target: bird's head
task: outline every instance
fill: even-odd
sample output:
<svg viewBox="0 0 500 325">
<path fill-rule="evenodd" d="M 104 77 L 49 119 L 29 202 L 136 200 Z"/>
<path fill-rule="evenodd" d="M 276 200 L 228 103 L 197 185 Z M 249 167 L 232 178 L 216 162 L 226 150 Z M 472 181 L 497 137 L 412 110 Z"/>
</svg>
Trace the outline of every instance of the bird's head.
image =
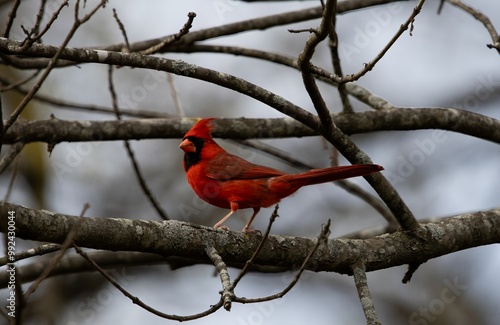
<svg viewBox="0 0 500 325">
<path fill-rule="evenodd" d="M 193 165 L 199 162 L 203 157 L 211 152 L 215 153 L 216 150 L 207 150 L 205 147 L 220 148 L 214 141 L 211 135 L 211 132 L 214 128 L 212 122 L 216 118 L 203 118 L 196 123 L 185 135 L 179 147 L 185 152 L 184 161 L 184 167 L 186 171 Z"/>
</svg>

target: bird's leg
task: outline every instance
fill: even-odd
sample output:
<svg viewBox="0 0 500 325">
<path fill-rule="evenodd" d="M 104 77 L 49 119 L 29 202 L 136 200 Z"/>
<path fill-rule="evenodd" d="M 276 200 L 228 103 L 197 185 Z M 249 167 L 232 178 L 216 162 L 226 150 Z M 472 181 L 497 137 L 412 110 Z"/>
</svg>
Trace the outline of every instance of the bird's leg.
<svg viewBox="0 0 500 325">
<path fill-rule="evenodd" d="M 222 228 L 222 223 L 224 223 L 233 213 L 237 211 L 238 207 L 238 203 L 234 202 L 231 202 L 230 205 L 231 211 L 219 221 L 212 227 L 215 229 Z M 228 231 L 230 229 L 226 227 L 225 227 Z"/>
<path fill-rule="evenodd" d="M 256 216 L 260 210 L 260 207 L 254 207 L 253 209 L 254 211 L 252 216 L 249 221 L 244 227 L 242 230 L 242 232 L 252 232 L 252 230 L 250 230 L 250 226 Z"/>
</svg>

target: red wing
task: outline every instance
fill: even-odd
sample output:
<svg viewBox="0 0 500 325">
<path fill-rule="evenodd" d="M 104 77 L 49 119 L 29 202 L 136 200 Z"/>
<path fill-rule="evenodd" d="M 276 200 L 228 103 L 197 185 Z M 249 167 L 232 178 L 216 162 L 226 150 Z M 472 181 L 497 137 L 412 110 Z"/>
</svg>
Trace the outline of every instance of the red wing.
<svg viewBox="0 0 500 325">
<path fill-rule="evenodd" d="M 259 165 L 253 164 L 239 157 L 227 153 L 223 153 L 212 159 L 208 162 L 206 170 L 207 176 L 213 179 L 220 180 L 250 179 L 264 178 L 285 175 L 282 171 Z"/>
</svg>

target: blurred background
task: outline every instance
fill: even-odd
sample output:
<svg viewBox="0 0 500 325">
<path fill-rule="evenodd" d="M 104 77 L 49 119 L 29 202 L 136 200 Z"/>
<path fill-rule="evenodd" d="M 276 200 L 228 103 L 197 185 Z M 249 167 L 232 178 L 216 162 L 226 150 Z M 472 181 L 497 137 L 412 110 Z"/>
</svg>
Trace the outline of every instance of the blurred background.
<svg viewBox="0 0 500 325">
<path fill-rule="evenodd" d="M 500 58 L 497 52 L 486 47 L 492 40 L 483 25 L 466 13 L 446 3 L 438 16 L 439 1 L 428 1 L 414 22 L 413 37 L 406 32 L 371 72 L 359 80 L 359 84 L 399 107 L 455 107 L 500 119 Z M 459 134 L 424 131 L 386 132 L 353 136 L 354 141 L 379 164 L 385 167 L 384 173 L 394 185 L 417 218 L 443 217 L 500 207 L 500 147 L 496 144 Z M 160 220 L 139 187 L 122 142 L 59 143 L 49 157 L 46 144 L 34 143 L 26 146 L 20 160 L 20 169 L 9 202 L 42 209 L 79 216 L 85 201 L 91 205 L 85 216 Z M 500 246 L 492 245 L 455 253 L 431 260 L 420 267 L 408 285 L 400 283 L 407 266 L 368 273 L 368 280 L 380 319 L 385 324 L 497 324 L 500 314 L 497 272 L 500 267 Z M 102 47 L 124 41 L 111 11 L 115 7 L 131 43 L 176 33 L 185 23 L 189 10 L 196 13 L 192 31 L 263 16 L 317 6 L 315 1 L 252 3 L 221 0 L 209 1 L 194 0 L 185 2 L 163 1 L 132 2 L 112 1 L 88 23 L 82 26 L 70 43 L 70 47 Z M 169 82 L 165 73 L 122 67 L 115 72 L 115 85 L 121 108 L 153 111 L 176 115 L 175 95 L 187 117 L 284 117 L 280 112 L 241 94 L 200 81 L 176 76 Z M 266 303 L 245 305 L 235 304 L 229 313 L 221 310 L 192 324 L 360 324 L 365 322 L 352 277 L 335 274 L 306 272 L 296 287 L 282 299 Z M 52 278 L 44 282 L 31 299 L 26 311 L 27 324 L 135 324 L 139 322 L 161 324 L 168 322 L 135 306 L 95 272 Z M 325 184 L 303 189 L 280 204 L 279 216 L 272 231 L 284 235 L 316 237 L 325 221 L 332 218 L 332 238 L 385 224 L 384 220 L 367 204 L 336 186 Z M 218 301 L 220 282 L 212 266 L 192 266 L 173 271 L 166 265 L 119 268 L 114 276 L 134 295 L 163 312 L 181 315 L 201 312 Z M 185 180 L 179 139 L 130 142 L 148 184 L 171 218 L 211 226 L 227 212 L 201 203 Z M 356 72 L 380 51 L 411 13 L 417 1 L 406 1 L 347 13 L 338 17 L 339 50 L 345 75 Z M 296 70 L 263 61 L 230 55 L 165 53 L 166 58 L 179 59 L 240 77 L 269 90 L 312 112 L 313 108 Z M 107 81 L 107 65 L 84 64 L 53 71 L 38 93 L 72 102 L 111 107 Z M 209 40 L 210 44 L 234 45 L 298 56 L 309 34 L 291 34 L 286 29 L 316 28 L 320 20 L 300 23 Z M 313 166 L 324 167 L 330 164 L 331 149 L 318 137 L 262 140 Z M 236 294 L 247 297 L 258 297 L 281 291 L 293 278 L 294 272 L 281 274 L 248 274 L 239 285 Z M 59 108 L 33 100 L 24 112 L 26 119 L 48 119 L 51 114 L 60 119 L 77 120 L 110 120 L 114 115 Z M 217 140 L 224 148 L 253 162 L 292 172 L 302 171 L 261 152 L 226 141 Z M 57 46 L 62 43 L 73 20 L 73 4 L 63 12 L 43 39 L 44 43 Z M 23 40 L 20 23 L 30 28 L 39 6 L 37 1 L 22 1 L 11 36 Z M 500 7 L 495 1 L 477 0 L 469 3 L 489 16 L 494 26 L 500 29 Z M 341 110 L 337 89 L 320 83 L 323 95 L 333 113 Z M 331 71 L 331 62 L 327 45 L 321 43 L 312 62 Z M 4 118 L 15 108 L 21 97 L 8 92 L 2 94 Z M 243 210 L 226 222 L 230 228 L 241 229 L 252 212 Z M 0 66 L 0 73 L 12 79 L 21 79 L 31 73 Z M 263 209 L 254 224 L 257 229 L 265 229 L 272 209 Z M 4 198 L 11 175 L 9 170 L 0 175 L 0 197 Z M 6 21 L 13 2 L 3 1 L 0 5 L 1 21 Z M 351 181 L 373 193 L 363 178 Z M 33 242 L 19 242 L 18 249 L 33 247 Z M 355 111 L 369 109 L 353 99 Z M 1 300 L 8 295 L 5 289 L 0 291 Z M 17 264 L 21 266 L 34 261 L 28 259 Z M 236 276 L 239 270 L 231 269 L 231 276 Z M 96 1 L 87 1 L 91 8 Z"/>
</svg>

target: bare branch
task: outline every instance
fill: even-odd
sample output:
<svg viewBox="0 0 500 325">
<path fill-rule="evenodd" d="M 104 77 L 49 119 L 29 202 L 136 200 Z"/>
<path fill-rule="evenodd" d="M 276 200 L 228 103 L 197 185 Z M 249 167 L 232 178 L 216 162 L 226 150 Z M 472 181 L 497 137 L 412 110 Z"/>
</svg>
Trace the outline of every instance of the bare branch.
<svg viewBox="0 0 500 325">
<path fill-rule="evenodd" d="M 57 244 L 46 244 L 44 245 L 38 246 L 28 250 L 15 254 L 13 257 L 15 262 L 35 256 L 42 255 L 58 251 L 61 249 L 61 245 Z M 3 266 L 9 263 L 7 256 L 0 258 L 0 266 Z M 23 275 L 24 276 L 25 275 L 22 271 Z"/>
<path fill-rule="evenodd" d="M 370 157 L 358 148 L 356 144 L 335 125 L 333 121 L 329 110 L 320 92 L 313 75 L 309 69 L 311 60 L 317 45 L 326 38 L 331 29 L 332 25 L 331 19 L 335 6 L 336 0 L 328 0 L 326 4 L 321 22 L 316 34 L 312 34 L 308 39 L 305 46 L 298 59 L 298 65 L 301 72 L 304 85 L 319 116 L 321 123 L 321 129 L 318 131 L 331 143 L 353 164 L 360 163 L 372 163 Z M 417 232 L 419 228 L 418 223 L 410 210 L 390 182 L 380 173 L 364 177 L 374 189 L 391 211 L 403 229 Z"/>
<path fill-rule="evenodd" d="M 33 26 L 32 30 L 28 33 L 26 38 L 23 42 L 23 47 L 26 48 L 30 46 L 35 42 L 40 41 L 42 36 L 49 30 L 53 23 L 58 17 L 63 8 L 69 6 L 68 0 L 66 0 L 61 3 L 59 7 L 52 15 L 50 19 L 45 26 L 41 32 L 38 32 L 39 27 L 39 23 L 40 23 L 43 16 L 44 7 L 46 1 L 42 1 L 41 7 L 37 16 L 37 20 L 35 26 Z"/>
<path fill-rule="evenodd" d="M 4 155 L 0 160 L 0 174 L 4 172 L 5 170 L 19 154 L 22 150 L 24 147 L 24 143 L 22 142 L 17 142 L 10 147 L 10 149 L 7 154 Z"/>
<path fill-rule="evenodd" d="M 193 21 L 197 14 L 193 12 L 189 12 L 187 21 L 178 33 L 171 36 L 167 37 L 163 40 L 157 44 L 150 47 L 144 50 L 140 51 L 141 54 L 146 55 L 150 55 L 155 53 L 159 51 L 166 46 L 179 41 L 184 35 L 188 34 L 192 26 Z"/>
<path fill-rule="evenodd" d="M 209 39 L 236 34 L 246 31 L 257 30 L 262 30 L 278 26 L 314 19 L 321 17 L 323 11 L 321 6 L 312 8 L 305 9 L 257 18 L 191 32 L 179 41 L 172 44 L 161 50 L 163 52 L 169 51 L 169 47 L 173 45 L 193 44 L 193 43 Z M 337 9 L 338 13 L 344 13 L 350 11 L 388 3 L 403 1 L 404 0 L 348 0 L 339 2 Z M 32 60 L 13 60 L 12 64 L 17 67 L 25 69 L 42 68 L 46 68 L 48 61 L 44 59 Z M 160 43 L 165 37 L 154 39 L 134 43 L 130 45 L 131 52 L 139 52 Z M 126 44 L 120 43 L 103 48 L 97 47 L 106 50 L 116 52 L 122 51 Z M 73 62 L 59 62 L 57 66 L 66 66 L 76 64 Z"/>
<path fill-rule="evenodd" d="M 328 237 L 330 233 L 330 219 L 323 225 L 320 233 L 313 248 L 309 252 L 295 276 L 293 280 L 281 291 L 275 294 L 264 297 L 254 298 L 245 298 L 235 297 L 234 300 L 235 301 L 243 303 L 252 303 L 263 302 L 281 298 L 287 294 L 298 282 L 301 276 L 311 262 L 314 255 L 317 251 L 321 244 L 326 245 L 328 241 Z"/>
<path fill-rule="evenodd" d="M 130 252 L 87 251 L 87 255 L 104 269 L 116 269 L 122 267 L 126 267 L 163 264 L 168 264 L 173 268 L 182 263 L 185 265 L 193 265 L 198 263 L 192 261 L 188 264 L 187 260 L 173 257 L 167 258 L 154 254 Z M 96 271 L 89 263 L 82 259 L 80 255 L 67 253 L 52 270 L 47 277 Z M 22 275 L 21 284 L 31 282 L 37 279 L 47 268 L 51 260 L 45 259 L 34 261 L 23 266 L 18 265 L 17 268 Z M 14 256 L 16 261 L 39 255 L 43 255 L 59 251 L 61 246 L 58 244 L 45 244 L 19 253 Z M 10 275 L 5 269 L 0 272 L 0 288 L 6 288 L 8 285 Z M 0 260 L 2 262 L 8 258 L 2 257 Z"/>
<path fill-rule="evenodd" d="M 413 275 L 421 264 L 424 264 L 422 263 L 411 263 L 408 265 L 408 269 L 404 276 L 402 280 L 402 283 L 408 283 L 411 279 Z"/>
<path fill-rule="evenodd" d="M 48 76 L 51 70 L 54 68 L 57 61 L 78 28 L 95 14 L 100 7 L 104 5 L 106 1 L 102 0 L 91 12 L 81 19 L 76 18 L 72 26 L 65 39 L 61 45 L 56 51 L 49 62 L 46 68 L 38 80 L 28 93 L 19 104 L 9 118 L 5 124 L 3 129 L 3 133 L 5 133 L 15 121 L 39 89 L 44 81 Z M 79 1 L 75 5 L 75 16 L 77 16 Z M 24 48 L 23 44 L 20 44 L 21 49 Z"/>
<path fill-rule="evenodd" d="M 115 114 L 112 108 L 102 106 L 87 104 L 83 104 L 60 99 L 47 95 L 38 93 L 33 97 L 33 101 L 37 101 L 51 105 L 57 108 L 80 110 L 110 114 Z M 170 116 L 165 113 L 161 113 L 153 111 L 148 111 L 133 109 L 121 109 L 121 115 L 145 118 L 156 118 L 161 117 L 165 118 Z M 20 87 L 20 84 L 29 81 L 28 78 L 18 82 L 11 81 L 10 79 L 0 74 L 0 84 L 5 86 L 0 90 L 8 90 L 12 89 L 21 94 L 25 95 L 30 91 Z M 32 77 L 36 77 L 41 70 L 38 70 Z"/>
<path fill-rule="evenodd" d="M 8 20 L 5 32 L 4 33 L 4 37 L 8 38 L 10 34 L 10 31 L 12 27 L 14 20 L 17 14 L 17 11 L 20 5 L 21 1 L 22 0 L 16 0 L 13 4 L 12 8 L 8 15 Z"/>
<path fill-rule="evenodd" d="M 343 274 L 352 274 L 352 263 L 360 258 L 366 259 L 366 271 L 372 271 L 412 263 L 422 263 L 430 259 L 468 248 L 500 242 L 500 208 L 471 214 L 465 214 L 422 225 L 425 240 L 419 239 L 407 232 L 400 231 L 364 240 L 352 239 L 329 239 L 328 245 L 318 251 L 314 265 L 307 265 L 306 270 L 337 272 Z M 74 240 L 78 245 L 97 249 L 148 252 L 168 256 L 176 256 L 210 261 L 204 252 L 207 242 L 211 242 L 226 263 L 244 263 L 253 253 L 260 242 L 259 238 L 232 231 L 216 231 L 211 228 L 178 221 L 157 221 L 86 217 L 82 222 L 78 235 Z M 8 203 L 0 203 L 0 209 L 16 211 L 16 235 L 20 238 L 56 243 L 63 243 L 69 230 L 80 218 L 50 212 L 45 210 L 36 210 Z M 257 265 L 277 265 L 291 269 L 302 264 L 316 243 L 315 239 L 270 235 L 255 261 Z"/>
<path fill-rule="evenodd" d="M 269 236 L 272 225 L 277 217 L 279 217 L 278 212 L 279 206 L 277 203 L 272 214 L 269 221 L 268 226 L 264 234 L 261 239 L 259 244 L 253 253 L 249 260 L 246 261 L 245 265 L 233 282 L 231 286 L 233 290 L 246 273 L 247 273 L 259 254 L 263 247 L 266 241 Z"/>
<path fill-rule="evenodd" d="M 69 247 L 71 246 L 74 239 L 78 235 L 79 228 L 82 224 L 83 220 L 83 216 L 87 209 L 91 206 L 87 203 L 85 203 L 82 210 L 77 222 L 73 226 L 69 232 L 67 236 L 63 242 L 57 255 L 52 259 L 50 263 L 44 271 L 37 279 L 28 289 L 25 293 L 23 297 L 25 301 L 28 301 L 31 296 L 37 289 L 41 282 L 46 279 L 52 270 L 54 269 Z"/>
<path fill-rule="evenodd" d="M 451 4 L 461 9 L 470 14 L 479 21 L 483 24 L 489 33 L 493 41 L 493 44 L 487 44 L 487 47 L 491 49 L 494 48 L 500 53 L 500 37 L 497 32 L 489 17 L 484 14 L 478 10 L 466 4 L 459 0 L 448 0 Z"/>
<path fill-rule="evenodd" d="M 306 110 L 279 96 L 265 89 L 238 77 L 178 60 L 173 60 L 151 56 L 144 56 L 133 53 L 128 53 L 110 52 L 95 50 L 85 50 L 69 48 L 61 51 L 63 52 L 57 55 L 62 59 L 74 60 L 76 62 L 93 62 L 152 69 L 170 72 L 179 75 L 193 78 L 210 82 L 229 89 L 240 92 L 264 103 L 283 113 L 296 119 L 314 129 L 319 129 L 319 122 L 317 118 Z M 59 53 L 60 48 L 38 44 L 34 44 L 29 48 L 24 51 L 18 46 L 18 42 L 0 38 L 0 52 L 12 54 L 21 54 L 33 56 L 51 56 L 52 53 Z"/>
<path fill-rule="evenodd" d="M 127 33 L 126 32 L 125 27 L 119 18 L 115 8 L 113 8 L 113 16 L 122 34 L 122 36 L 124 39 L 125 45 L 124 49 L 126 53 L 130 53 L 130 45 L 128 39 Z"/>
<path fill-rule="evenodd" d="M 358 72 L 354 74 L 349 75 L 336 79 L 335 81 L 340 84 L 357 80 L 363 76 L 369 71 L 371 71 L 374 67 L 383 57 L 399 38 L 408 28 L 411 24 L 410 35 L 413 29 L 413 25 L 415 18 L 420 12 L 425 0 L 420 0 L 419 2 L 413 10 L 412 13 L 405 23 L 402 24 L 399 29 L 396 33 L 392 38 L 377 55 L 374 59 L 369 62 L 365 64 L 364 68 Z"/>
<path fill-rule="evenodd" d="M 152 192 L 149 188 L 143 176 L 136 158 L 134 153 L 128 141 L 129 140 L 124 140 L 124 145 L 128 155 L 137 179 L 143 192 L 159 215 L 163 220 L 168 220 L 170 219 L 167 214 L 158 201 Z M 112 101 L 112 105 L 116 116 L 118 120 L 121 120 L 121 114 L 118 107 L 118 101 L 113 82 L 113 66 L 110 65 L 108 69 L 108 79 L 109 91 L 111 95 Z"/>
<path fill-rule="evenodd" d="M 182 138 L 196 121 L 189 118 L 178 118 L 164 119 L 139 119 L 112 121 L 71 121 L 55 119 L 32 121 L 17 121 L 6 134 L 3 140 L 3 144 L 11 144 L 21 141 L 27 143 L 40 141 L 48 143 L 94 141 L 107 141 L 143 139 L 157 139 Z M 451 108 L 416 108 L 406 109 L 361 112 L 352 114 L 333 114 L 333 119 L 338 127 L 346 134 L 356 134 L 381 131 L 403 131 L 427 129 L 439 129 L 456 132 L 500 144 L 500 121 L 490 117 L 463 110 Z M 217 128 L 213 133 L 214 137 L 229 139 L 244 139 L 259 138 L 261 139 L 316 136 L 320 134 L 289 118 L 250 119 L 228 119 L 216 119 Z"/>
<path fill-rule="evenodd" d="M 162 318 L 174 320 L 179 321 L 186 321 L 201 318 L 208 315 L 213 313 L 222 307 L 223 303 L 222 300 L 215 304 L 205 311 L 197 314 L 186 316 L 180 316 L 172 314 L 167 314 L 160 311 L 146 304 L 141 300 L 138 297 L 134 296 L 125 289 L 109 274 L 96 263 L 78 246 L 75 243 L 74 246 L 75 250 L 86 260 L 105 278 L 116 288 L 121 292 L 135 304 L 149 312 L 153 314 Z"/>
<path fill-rule="evenodd" d="M 174 46 L 169 49 L 169 51 L 190 53 L 197 52 L 224 53 L 238 55 L 260 59 L 290 67 L 297 69 L 299 68 L 297 62 L 293 57 L 267 51 L 233 46 L 217 45 L 196 45 L 188 45 Z M 386 100 L 373 94 L 361 86 L 351 82 L 345 84 L 345 90 L 351 95 L 372 108 L 379 110 L 396 108 L 391 104 Z M 334 86 L 338 86 L 332 73 L 315 65 L 311 65 L 310 70 L 317 79 Z"/>
<path fill-rule="evenodd" d="M 195 265 L 214 265 L 209 260 L 193 259 L 173 256 L 167 257 L 163 257 L 157 254 L 130 252 L 92 251 L 87 253 L 89 257 L 104 269 L 115 269 L 125 267 L 158 265 L 159 264 L 168 265 L 172 270 L 176 270 Z M 87 272 L 97 271 L 92 266 L 84 260 L 77 254 L 66 254 L 48 276 L 49 277 Z M 37 279 L 48 266 L 50 260 L 41 260 L 17 267 L 22 277 L 20 284 L 32 282 Z M 43 255 L 59 250 L 61 245 L 57 244 L 45 244 L 14 255 L 15 260 L 24 259 L 37 255 Z M 270 273 L 278 273 L 288 271 L 288 268 L 272 266 L 263 266 L 254 264 L 249 272 Z M 10 276 L 6 269 L 0 272 L 0 288 L 7 288 Z M 240 269 L 244 267 L 244 263 L 227 263 L 228 266 Z M 0 266 L 7 262 L 7 256 L 0 257 Z"/>
<path fill-rule="evenodd" d="M 363 260 L 358 260 L 353 266 L 353 272 L 354 280 L 358 293 L 359 298 L 367 321 L 367 325 L 382 325 L 378 318 L 374 305 L 372 296 L 368 287 L 366 272 L 365 266 Z"/>
<path fill-rule="evenodd" d="M 7 189 L 7 190 L 3 199 L 4 202 L 8 201 L 10 197 L 11 192 L 12 192 L 19 168 L 19 159 L 16 159 L 16 162 L 12 171 L 12 172 Z M 20 151 L 24 145 L 25 144 L 21 144 L 17 146 L 14 146 L 13 150 L 10 151 L 10 153 L 3 157 L 1 161 L 0 162 L 6 165 L 10 164 L 9 159 L 13 156 L 17 156 L 18 152 L 16 152 L 17 148 L 21 147 Z M 7 245 L 6 244 L 5 249 L 7 249 Z M 5 161 L 3 158 L 6 158 Z"/>
<path fill-rule="evenodd" d="M 342 77 L 343 75 L 338 48 L 339 43 L 338 36 L 336 30 L 336 14 L 337 0 L 333 0 L 334 5 L 333 12 L 331 20 L 332 20 L 331 26 L 328 34 L 329 38 L 329 46 L 332 63 L 333 68 L 336 75 Z M 345 84 L 341 83 L 337 85 L 339 94 L 341 100 L 344 113 L 353 113 L 353 109 L 351 104 L 349 100 L 348 94 L 346 90 Z"/>
<path fill-rule="evenodd" d="M 36 77 L 41 71 L 42 70 L 38 70 L 36 71 L 27 77 L 19 81 L 15 82 L 3 82 L 7 79 L 1 80 L 1 75 L 0 77 L 0 81 L 5 84 L 7 85 L 5 86 L 0 88 L 0 91 L 4 92 L 9 90 L 18 88 L 22 85 L 30 81 Z M 24 92 L 27 93 L 27 92 L 28 91 Z"/>
<path fill-rule="evenodd" d="M 223 302 L 224 309 L 230 311 L 232 303 L 234 297 L 233 286 L 231 286 L 230 277 L 227 268 L 227 266 L 215 248 L 211 246 L 206 247 L 206 252 L 208 256 L 212 261 L 219 275 L 222 285 L 221 298 Z"/>
</svg>

